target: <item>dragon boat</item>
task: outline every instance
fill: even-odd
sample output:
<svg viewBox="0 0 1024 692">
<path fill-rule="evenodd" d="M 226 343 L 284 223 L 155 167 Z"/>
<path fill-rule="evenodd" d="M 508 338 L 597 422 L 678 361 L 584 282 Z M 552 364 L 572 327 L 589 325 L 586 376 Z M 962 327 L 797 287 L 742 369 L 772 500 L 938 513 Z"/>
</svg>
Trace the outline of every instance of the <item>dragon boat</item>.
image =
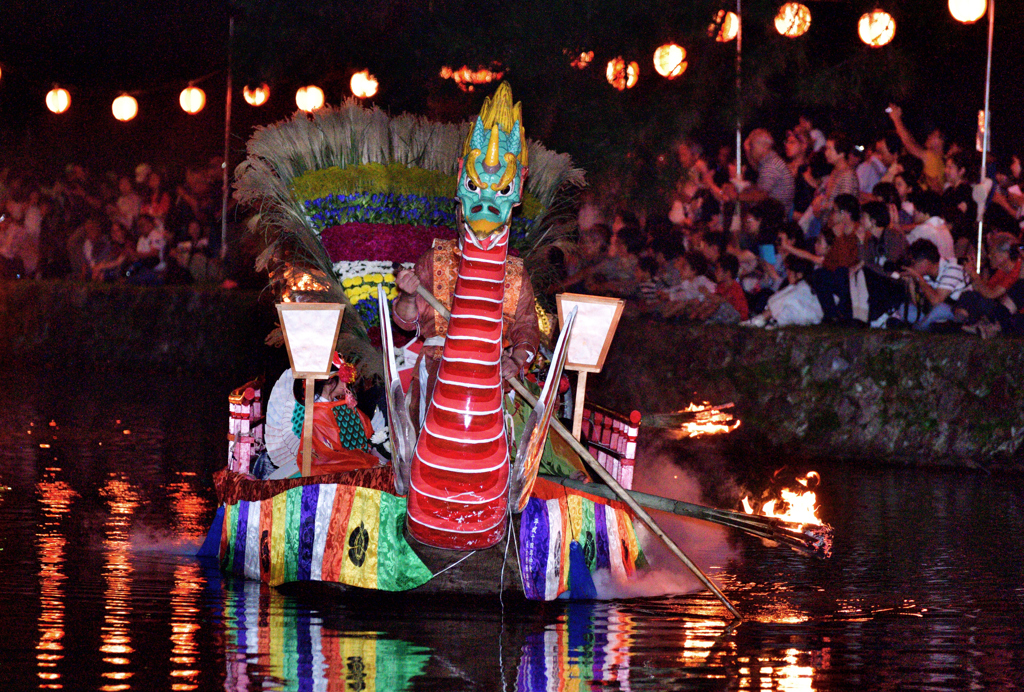
<svg viewBox="0 0 1024 692">
<path fill-rule="evenodd" d="M 564 395 L 560 388 L 573 315 L 555 340 L 554 320 L 535 299 L 528 270 L 556 237 L 552 208 L 567 187 L 582 185 L 582 173 L 569 159 L 525 138 L 521 110 L 504 83 L 473 122 L 450 126 L 408 115 L 392 117 L 352 101 L 257 130 L 247 145 L 248 157 L 236 171 L 236 199 L 257 211 L 253 225 L 269 242 L 257 266 L 268 271 L 272 287 L 282 301 L 341 303 L 345 308 L 335 348 L 378 393 L 371 434 L 352 433 L 360 453 L 377 452 L 379 465 L 311 476 L 295 472 L 303 417 L 287 370 L 266 398 L 264 381 L 256 379 L 231 393 L 228 467 L 215 475 L 220 508 L 201 553 L 218 556 L 222 570 L 275 586 L 292 582 L 324 582 L 350 589 L 477 595 L 510 592 L 535 600 L 596 597 L 596 581 L 629 582 L 647 567 L 634 506 L 556 482 L 561 475 L 586 483 L 594 476 L 580 458 L 600 459 L 600 475 L 629 487 L 640 414 L 625 416 L 589 407 L 582 443 L 548 434 Z M 401 295 L 396 278 L 425 256 L 433 258 L 431 273 L 420 272 L 418 314 L 436 333 L 396 346 L 391 313 Z M 538 322 L 543 346 L 527 355 L 512 395 L 505 390 L 501 361 L 509 352 L 508 324 L 526 314 Z M 433 357 L 436 383 L 427 388 L 426 357 Z M 340 416 L 341 445 L 349 446 Z"/>
</svg>

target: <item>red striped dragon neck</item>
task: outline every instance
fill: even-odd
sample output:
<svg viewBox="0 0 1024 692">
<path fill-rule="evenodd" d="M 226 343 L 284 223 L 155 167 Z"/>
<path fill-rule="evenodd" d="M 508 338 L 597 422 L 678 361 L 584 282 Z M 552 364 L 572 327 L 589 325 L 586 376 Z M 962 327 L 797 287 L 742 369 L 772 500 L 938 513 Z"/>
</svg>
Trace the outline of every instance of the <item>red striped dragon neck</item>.
<svg viewBox="0 0 1024 692">
<path fill-rule="evenodd" d="M 451 549 L 470 550 L 492 546 L 505 534 L 509 472 L 509 454 L 503 411 L 501 366 L 502 344 L 502 308 L 504 299 L 508 228 L 483 248 L 464 241 L 447 334 L 436 381 L 416 447 L 408 499 L 408 532 L 424 544 Z"/>
</svg>

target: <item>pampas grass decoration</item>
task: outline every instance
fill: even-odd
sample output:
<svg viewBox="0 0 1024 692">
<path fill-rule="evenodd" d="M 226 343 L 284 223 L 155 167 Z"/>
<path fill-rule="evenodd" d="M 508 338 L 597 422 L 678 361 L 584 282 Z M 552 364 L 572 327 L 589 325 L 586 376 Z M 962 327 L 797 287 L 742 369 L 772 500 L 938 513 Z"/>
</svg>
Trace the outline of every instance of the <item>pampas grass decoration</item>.
<svg viewBox="0 0 1024 692">
<path fill-rule="evenodd" d="M 272 125 L 257 127 L 247 144 L 247 158 L 235 170 L 235 198 L 241 205 L 257 211 L 257 228 L 267 237 L 269 254 L 260 261 L 271 273 L 272 282 L 281 280 L 276 265 L 282 263 L 301 268 L 324 284 L 317 298 L 346 304 L 338 348 L 358 366 L 362 375 L 376 376 L 380 371 L 379 359 L 367 340 L 365 327 L 346 297 L 312 220 L 294 193 L 294 182 L 308 172 L 370 164 L 395 165 L 455 176 L 472 122 L 448 124 L 409 114 L 391 117 L 378 107 L 365 108 L 353 97 L 338 107 L 325 107 L 311 113 L 297 112 L 292 117 Z M 585 186 L 583 170 L 574 167 L 569 155 L 552 152 L 530 139 L 527 190 L 542 206 L 527 237 L 528 250 L 523 255 L 528 267 L 543 264 L 538 261 L 552 243 L 565 243 L 573 226 L 555 222 L 566 218 L 568 209 L 555 198 L 561 188 Z M 376 191 L 389 180 L 384 171 L 372 168 L 359 171 L 356 185 L 367 191 Z"/>
</svg>

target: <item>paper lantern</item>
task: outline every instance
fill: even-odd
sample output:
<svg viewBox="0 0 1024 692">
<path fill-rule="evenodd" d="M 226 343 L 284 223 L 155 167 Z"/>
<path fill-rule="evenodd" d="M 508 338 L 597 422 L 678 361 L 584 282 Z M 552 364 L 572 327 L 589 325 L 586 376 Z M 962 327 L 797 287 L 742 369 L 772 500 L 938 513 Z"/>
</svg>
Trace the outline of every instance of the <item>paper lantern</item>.
<svg viewBox="0 0 1024 692">
<path fill-rule="evenodd" d="M 138 104 L 135 98 L 127 94 L 123 94 L 114 99 L 112 106 L 112 111 L 115 118 L 120 121 L 125 122 L 132 120 L 138 114 Z"/>
<path fill-rule="evenodd" d="M 628 88 L 632 88 L 638 82 L 639 67 L 636 62 L 631 62 L 627 65 L 621 56 L 615 58 L 608 62 L 606 70 L 606 79 L 613 87 L 621 91 Z"/>
<path fill-rule="evenodd" d="M 56 114 L 64 113 L 70 107 L 70 94 L 65 88 L 55 87 L 48 92 L 45 100 L 47 108 L 52 112 Z"/>
<path fill-rule="evenodd" d="M 299 109 L 303 111 L 308 112 L 321 108 L 324 104 L 324 93 L 319 87 L 312 85 L 299 88 L 296 93 L 296 103 Z"/>
<path fill-rule="evenodd" d="M 796 2 L 788 2 L 781 6 L 775 18 L 775 26 L 778 32 L 784 36 L 794 38 L 801 36 L 807 32 L 811 23 L 811 14 L 809 9 L 803 4 Z"/>
<path fill-rule="evenodd" d="M 201 89 L 190 85 L 183 90 L 180 95 L 179 100 L 181 107 L 186 113 L 193 114 L 197 114 L 204 108 L 206 100 L 205 92 Z"/>
<path fill-rule="evenodd" d="M 888 13 L 879 9 L 861 15 L 858 25 L 858 32 L 862 41 L 869 46 L 874 47 L 884 46 L 891 42 L 895 34 L 896 26 L 894 18 Z"/>
<path fill-rule="evenodd" d="M 594 51 L 586 51 L 581 53 L 571 61 L 571 66 L 581 70 L 586 68 L 594 59 Z"/>
<path fill-rule="evenodd" d="M 686 61 L 686 50 L 681 47 L 673 43 L 660 46 L 655 50 L 654 57 L 654 65 L 656 70 L 660 75 L 669 79 L 673 79 L 681 75 L 686 69 L 688 65 Z"/>
<path fill-rule="evenodd" d="M 736 13 L 722 9 L 718 12 L 713 22 L 709 27 L 709 35 L 714 36 L 715 40 L 719 42 L 728 42 L 733 40 L 737 37 L 740 27 L 740 18 Z"/>
<path fill-rule="evenodd" d="M 966 24 L 974 23 L 980 19 L 987 11 L 987 0 L 949 0 L 948 4 L 950 13 L 956 20 Z"/>
<path fill-rule="evenodd" d="M 243 89 L 243 96 L 246 102 L 250 105 L 256 107 L 263 105 L 269 99 L 269 89 L 268 84 L 264 83 L 251 89 L 247 84 Z"/>
<path fill-rule="evenodd" d="M 372 97 L 377 93 L 379 84 L 377 79 L 366 70 L 354 73 L 349 83 L 354 96 L 362 99 Z"/>
</svg>

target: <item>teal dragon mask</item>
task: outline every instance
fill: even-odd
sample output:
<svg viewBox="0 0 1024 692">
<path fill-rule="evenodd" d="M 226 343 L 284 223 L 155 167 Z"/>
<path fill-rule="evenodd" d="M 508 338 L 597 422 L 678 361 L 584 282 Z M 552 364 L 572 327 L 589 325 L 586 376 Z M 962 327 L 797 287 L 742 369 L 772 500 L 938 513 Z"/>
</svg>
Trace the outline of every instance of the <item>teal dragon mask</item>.
<svg viewBox="0 0 1024 692">
<path fill-rule="evenodd" d="M 461 209 L 466 238 L 478 245 L 489 244 L 488 239 L 499 234 L 509 224 L 513 208 L 521 204 L 525 178 L 528 172 L 528 154 L 521 113 L 521 103 L 513 104 L 511 89 L 507 82 L 502 82 L 493 98 L 486 98 L 481 112 L 465 142 L 460 166 L 457 195 Z"/>
</svg>

